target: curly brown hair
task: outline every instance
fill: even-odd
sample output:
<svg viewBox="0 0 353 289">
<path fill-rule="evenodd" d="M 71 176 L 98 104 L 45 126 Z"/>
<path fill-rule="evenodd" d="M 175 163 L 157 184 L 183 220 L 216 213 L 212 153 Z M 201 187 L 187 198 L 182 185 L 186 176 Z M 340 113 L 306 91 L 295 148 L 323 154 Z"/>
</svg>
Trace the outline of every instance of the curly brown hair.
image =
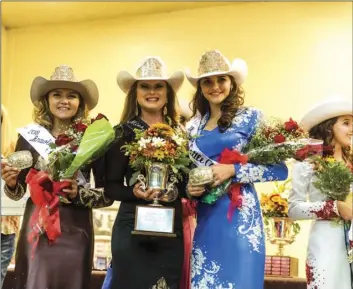
<svg viewBox="0 0 353 289">
<path fill-rule="evenodd" d="M 244 105 L 244 100 L 245 94 L 243 88 L 239 85 L 237 85 L 233 77 L 228 75 L 231 81 L 233 87 L 230 91 L 229 95 L 226 98 L 221 105 L 221 116 L 218 121 L 218 125 L 221 132 L 225 131 L 231 126 L 233 118 L 234 118 L 240 106 Z M 191 115 L 194 116 L 199 112 L 203 117 L 210 109 L 209 103 L 202 93 L 200 84 L 201 78 L 198 82 L 196 91 L 191 102 L 192 110 L 193 114 Z"/>
<path fill-rule="evenodd" d="M 53 126 L 53 116 L 51 112 L 50 111 L 48 97 L 49 99 L 49 91 L 45 96 L 35 103 L 33 110 L 33 114 L 32 114 L 34 122 L 35 122 L 40 125 L 41 125 L 49 130 L 51 130 Z M 72 119 L 72 123 L 73 122 L 77 119 L 84 118 L 82 119 L 87 119 L 88 115 L 88 110 L 80 94 L 79 96 L 79 102 L 80 102 L 78 110 L 76 114 Z"/>
<path fill-rule="evenodd" d="M 309 135 L 311 138 L 323 140 L 323 144 L 324 148 L 327 148 L 331 147 L 331 144 L 334 137 L 333 131 L 333 127 L 337 121 L 339 117 L 335 117 L 326 120 L 320 123 L 313 127 L 309 130 Z M 344 160 L 350 162 L 352 165 L 351 155 L 351 151 L 350 147 L 345 147 L 347 148 L 342 148 L 342 151 Z M 323 155 L 326 156 L 332 153 L 332 150 L 324 149 Z"/>
<path fill-rule="evenodd" d="M 128 92 L 125 100 L 124 107 L 121 117 L 120 122 L 125 123 L 128 121 L 133 119 L 136 115 L 140 115 L 141 109 L 137 102 L 137 87 L 138 81 L 135 81 Z M 177 118 L 178 120 L 178 114 L 177 114 L 175 102 L 176 102 L 176 94 L 171 86 L 166 81 L 167 93 L 167 97 L 168 101 L 166 105 L 167 107 L 167 114 L 166 116 L 170 118 L 172 122 L 172 125 L 176 125 L 178 123 Z"/>
</svg>

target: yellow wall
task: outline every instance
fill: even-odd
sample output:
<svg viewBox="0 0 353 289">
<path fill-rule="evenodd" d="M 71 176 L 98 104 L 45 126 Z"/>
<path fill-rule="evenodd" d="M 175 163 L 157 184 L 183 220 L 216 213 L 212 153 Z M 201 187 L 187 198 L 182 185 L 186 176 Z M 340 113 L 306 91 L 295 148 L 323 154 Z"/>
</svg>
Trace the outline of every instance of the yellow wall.
<svg viewBox="0 0 353 289">
<path fill-rule="evenodd" d="M 352 3 L 231 3 L 227 6 L 191 10 L 83 23 L 15 29 L 7 31 L 5 35 L 6 73 L 2 78 L 4 87 L 2 100 L 8 108 L 14 126 L 18 127 L 29 122 L 31 117 L 31 103 L 29 97 L 30 83 L 37 74 L 48 78 L 57 64 L 69 64 L 73 67 L 80 78 L 92 78 L 98 84 L 100 91 L 100 103 L 93 113 L 104 112 L 113 123 L 117 122 L 121 113 L 124 96 L 116 84 L 116 75 L 119 70 L 126 68 L 130 71 L 134 71 L 138 60 L 147 55 L 160 55 L 167 63 L 171 72 L 189 66 L 195 73 L 198 60 L 206 49 L 218 49 L 230 58 L 243 57 L 249 64 L 249 76 L 245 84 L 246 94 L 246 104 L 260 107 L 267 115 L 300 118 L 306 109 L 317 101 L 333 93 L 341 93 L 349 100 L 352 96 Z M 305 248 L 307 240 L 308 224 L 305 224 L 297 242 L 287 248 L 287 253 L 301 258 L 300 275 L 304 278 L 304 264 Z M 191 96 L 192 90 L 190 84 L 185 82 L 179 96 L 188 100 Z M 273 187 L 268 184 L 259 186 L 260 190 L 268 191 Z M 268 253 L 274 253 L 274 248 L 271 244 L 268 248 Z"/>
</svg>

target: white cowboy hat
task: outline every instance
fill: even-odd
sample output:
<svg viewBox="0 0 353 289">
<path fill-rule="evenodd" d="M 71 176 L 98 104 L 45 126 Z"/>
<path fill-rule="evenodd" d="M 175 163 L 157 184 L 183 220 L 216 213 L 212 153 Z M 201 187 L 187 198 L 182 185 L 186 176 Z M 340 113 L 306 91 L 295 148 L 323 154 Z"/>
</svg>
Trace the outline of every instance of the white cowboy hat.
<svg viewBox="0 0 353 289">
<path fill-rule="evenodd" d="M 202 78 L 211 76 L 222 75 L 226 74 L 232 76 L 237 84 L 240 85 L 243 83 L 248 73 L 248 69 L 247 64 L 243 59 L 237 58 L 230 64 L 229 60 L 218 51 L 216 50 L 212 50 L 206 52 L 202 55 L 198 65 L 198 75 L 194 77 L 191 76 L 190 69 L 186 69 L 185 73 L 187 78 L 193 87 L 197 87 L 197 82 Z"/>
<path fill-rule="evenodd" d="M 353 109 L 352 102 L 344 99 L 340 97 L 336 97 L 334 98 L 330 98 L 316 104 L 305 114 L 300 123 L 300 125 L 304 130 L 308 131 L 315 126 L 326 120 L 336 117 L 346 115 L 353 115 Z"/>
<path fill-rule="evenodd" d="M 135 81 L 142 80 L 163 80 L 169 83 L 175 92 L 179 90 L 182 84 L 184 79 L 184 75 L 182 71 L 175 72 L 172 76 L 168 77 L 166 70 L 166 66 L 160 57 L 147 57 L 143 59 L 137 69 L 136 73 L 136 77 L 132 76 L 129 72 L 125 71 L 120 71 L 117 76 L 117 82 L 120 88 L 126 93 L 128 92 Z"/>
<path fill-rule="evenodd" d="M 180 114 L 186 118 L 190 118 L 192 115 L 192 109 L 191 111 L 189 104 L 191 102 L 185 99 L 178 99 L 178 103 L 180 110 Z"/>
<path fill-rule="evenodd" d="M 89 110 L 93 109 L 97 105 L 98 101 L 99 95 L 98 89 L 96 85 L 93 81 L 88 79 L 82 81 L 78 81 L 75 76 L 72 68 L 66 65 L 61 65 L 56 67 L 54 72 L 50 78 L 50 80 L 45 79 L 44 77 L 38 76 L 33 80 L 30 93 L 31 99 L 34 104 L 46 95 L 50 91 L 54 89 L 71 89 L 78 92 L 80 94 Z"/>
</svg>

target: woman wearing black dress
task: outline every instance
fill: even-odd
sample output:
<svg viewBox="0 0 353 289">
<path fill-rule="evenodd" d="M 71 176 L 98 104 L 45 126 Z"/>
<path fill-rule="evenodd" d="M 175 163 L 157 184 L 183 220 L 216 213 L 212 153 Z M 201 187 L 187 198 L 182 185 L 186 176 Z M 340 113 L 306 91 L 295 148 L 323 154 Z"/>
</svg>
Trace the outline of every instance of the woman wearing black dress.
<svg viewBox="0 0 353 289">
<path fill-rule="evenodd" d="M 177 72 L 169 78 L 164 73 L 165 65 L 159 57 L 149 57 L 144 59 L 136 73 L 136 77 L 131 76 L 128 72 L 122 71 L 118 74 L 117 81 L 120 88 L 127 94 L 121 120 L 121 130 L 122 136 L 106 155 L 106 168 L 105 191 L 106 196 L 113 200 L 121 201 L 119 211 L 113 228 L 112 241 L 112 266 L 113 272 L 111 288 L 118 289 L 153 289 L 162 288 L 175 289 L 179 288 L 183 262 L 183 243 L 181 201 L 180 197 L 184 195 L 184 185 L 178 185 L 179 197 L 173 202 L 167 204 L 175 209 L 174 231 L 177 236 L 173 238 L 165 237 L 143 237 L 131 234 L 134 228 L 136 205 L 149 205 L 153 199 L 155 192 L 149 190 L 145 192 L 136 184 L 132 186 L 128 185 L 134 171 L 129 165 L 129 156 L 125 156 L 121 148 L 124 144 L 134 141 L 134 128 L 147 129 L 155 123 L 167 123 L 169 118 L 172 126 L 177 126 L 175 103 L 175 93 L 180 87 L 183 81 L 183 72 Z"/>
</svg>

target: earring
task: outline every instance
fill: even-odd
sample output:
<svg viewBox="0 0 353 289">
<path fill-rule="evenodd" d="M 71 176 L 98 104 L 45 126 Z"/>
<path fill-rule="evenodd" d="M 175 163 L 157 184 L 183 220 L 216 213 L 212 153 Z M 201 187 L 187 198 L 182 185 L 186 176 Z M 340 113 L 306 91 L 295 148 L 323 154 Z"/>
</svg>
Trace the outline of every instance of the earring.
<svg viewBox="0 0 353 289">
<path fill-rule="evenodd" d="M 230 91 L 234 90 L 233 89 L 233 85 L 230 86 Z"/>
<path fill-rule="evenodd" d="M 165 104 L 163 111 L 163 115 L 166 116 L 168 112 L 167 107 Z"/>
</svg>

